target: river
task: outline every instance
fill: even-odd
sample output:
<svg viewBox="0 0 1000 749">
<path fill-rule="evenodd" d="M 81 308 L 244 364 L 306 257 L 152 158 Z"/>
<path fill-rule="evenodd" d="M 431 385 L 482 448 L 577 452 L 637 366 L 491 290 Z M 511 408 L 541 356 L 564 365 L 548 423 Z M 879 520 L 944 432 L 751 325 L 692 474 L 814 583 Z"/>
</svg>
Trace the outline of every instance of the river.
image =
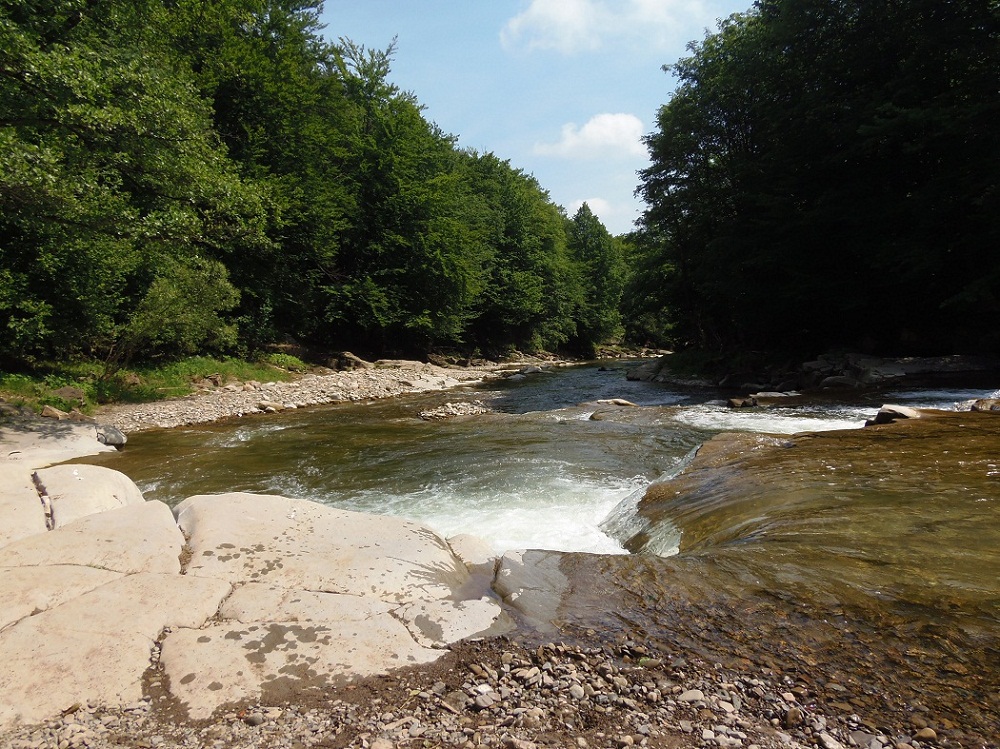
<svg viewBox="0 0 1000 749">
<path fill-rule="evenodd" d="M 239 421 L 135 434 L 122 454 L 98 459 L 132 476 L 147 497 L 173 504 L 192 494 L 237 491 L 275 493 L 344 508 L 402 516 L 425 523 L 445 537 L 467 532 L 485 538 L 497 552 L 523 548 L 555 550 L 572 589 L 560 610 L 565 633 L 640 633 L 675 653 L 681 649 L 719 660 L 735 654 L 761 668 L 777 669 L 809 684 L 819 700 L 898 722 L 899 714 L 922 710 L 987 742 L 1000 735 L 1000 434 L 1000 415 L 920 433 L 860 427 L 886 402 L 954 411 L 975 398 L 998 397 L 992 388 L 855 393 L 771 409 L 729 409 L 716 393 L 625 380 L 624 364 L 608 362 L 439 393 L 352 405 L 334 405 Z M 459 400 L 479 400 L 497 413 L 441 421 L 421 421 L 419 412 Z M 715 463 L 667 482 L 689 463 L 696 448 L 723 432 L 742 435 L 711 442 Z M 611 398 L 626 399 L 640 408 L 596 403 Z"/>
</svg>

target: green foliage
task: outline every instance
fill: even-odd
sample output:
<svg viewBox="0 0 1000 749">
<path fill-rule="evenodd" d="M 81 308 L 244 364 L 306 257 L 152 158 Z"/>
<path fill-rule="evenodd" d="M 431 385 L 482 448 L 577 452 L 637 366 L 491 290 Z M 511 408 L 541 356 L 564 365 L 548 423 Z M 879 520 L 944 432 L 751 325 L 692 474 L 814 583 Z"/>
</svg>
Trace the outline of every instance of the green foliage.
<svg viewBox="0 0 1000 749">
<path fill-rule="evenodd" d="M 568 249 L 576 263 L 581 285 L 580 309 L 577 315 L 576 337 L 577 347 L 592 356 L 600 344 L 619 339 L 624 331 L 620 310 L 626 275 L 626 268 L 622 241 L 611 236 L 585 202 L 570 221 L 568 227 Z"/>
<path fill-rule="evenodd" d="M 390 82 L 393 48 L 372 51 L 345 39 L 331 45 L 320 34 L 318 0 L 137 0 L 0 0 L 0 363 L 30 368 L 54 359 L 104 360 L 100 397 L 152 397 L 166 385 L 131 385 L 125 367 L 151 365 L 203 352 L 252 354 L 287 336 L 324 348 L 423 353 L 434 347 L 552 348 L 569 344 L 584 350 L 618 332 L 612 308 L 619 272 L 600 258 L 617 252 L 591 213 L 585 238 L 575 230 L 534 179 L 492 156 L 459 151 L 453 138 L 425 119 L 416 97 Z"/>
<path fill-rule="evenodd" d="M 927 0 L 904 4 L 761 0 L 751 12 L 729 18 L 671 69 L 680 81 L 675 95 L 659 112 L 657 130 L 647 140 L 653 164 L 642 173 L 641 192 L 646 201 L 641 262 L 659 284 L 643 314 L 667 307 L 674 342 L 712 347 L 820 350 L 839 345 L 916 352 L 1000 349 L 996 327 L 1000 265 L 988 249 L 997 246 L 1000 210 L 1000 136 L 991 124 L 1000 114 L 995 72 L 1000 64 L 1000 6 L 975 0 L 941 4 Z"/>
<path fill-rule="evenodd" d="M 265 355 L 262 359 L 263 362 L 282 369 L 298 373 L 308 371 L 309 365 L 294 355 L 280 352 L 273 352 Z"/>
</svg>

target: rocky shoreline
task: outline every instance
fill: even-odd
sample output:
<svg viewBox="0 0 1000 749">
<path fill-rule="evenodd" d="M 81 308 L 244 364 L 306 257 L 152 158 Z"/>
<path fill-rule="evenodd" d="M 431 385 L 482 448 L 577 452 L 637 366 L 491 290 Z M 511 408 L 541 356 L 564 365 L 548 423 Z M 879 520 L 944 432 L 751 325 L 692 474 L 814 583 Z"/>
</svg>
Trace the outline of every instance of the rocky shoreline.
<svg viewBox="0 0 1000 749">
<path fill-rule="evenodd" d="M 295 749 L 301 747 L 364 747 L 374 749 L 439 746 L 532 749 L 539 747 L 674 747 L 772 749 L 932 746 L 938 734 L 917 719 L 909 735 L 891 737 L 867 726 L 859 716 L 825 716 L 809 704 L 809 693 L 769 677 L 718 668 L 695 658 L 668 660 L 651 648 L 629 641 L 612 646 L 590 646 L 547 642 L 534 647 L 503 637 L 455 645 L 446 657 L 434 664 L 370 678 L 321 696 L 307 695 L 277 704 L 249 703 L 235 707 L 209 720 L 192 722 L 174 713 L 154 695 L 120 710 L 82 705 L 44 724 L 20 731 L 10 737 L 10 749 L 39 749 L 51 747 L 141 748 L 240 747 L 259 749 Z"/>
<path fill-rule="evenodd" d="M 290 681 L 288 689 L 212 702 L 207 710 L 195 710 L 177 698 L 176 688 L 189 678 L 163 661 L 164 643 L 177 628 L 169 625 L 154 640 L 138 695 L 124 704 L 85 698 L 69 701 L 40 722 L 0 729 L 0 745 L 16 749 L 235 747 L 302 749 L 309 747 L 513 747 L 668 747 L 790 749 L 926 749 L 933 746 L 994 747 L 988 740 L 967 744 L 957 725 L 916 709 L 889 730 L 886 722 L 868 718 L 850 703 L 834 709 L 800 681 L 734 654 L 723 662 L 648 640 L 639 631 L 624 635 L 564 628 L 559 620 L 560 572 L 543 564 L 545 553 L 507 555 L 493 563 L 453 539 L 460 558 L 493 580 L 491 600 L 519 625 L 512 633 L 448 644 L 439 637 L 435 661 L 343 682 Z M 435 389 L 496 375 L 496 369 L 467 371 L 402 364 L 369 370 L 305 377 L 292 384 L 222 386 L 182 401 L 107 409 L 99 417 L 129 431 L 202 422 L 268 411 L 259 405 L 267 401 L 286 407 L 374 398 Z M 74 451 L 108 449 L 83 443 L 84 426 L 42 424 L 51 435 L 22 452 L 3 450 L 0 479 L 16 468 L 66 459 L 52 445 L 73 433 Z M 220 538 L 197 545 L 185 530 L 182 570 L 195 578 L 219 576 L 218 568 L 192 566 L 192 558 L 212 561 L 227 542 Z M 197 645 L 226 620 L 218 615 L 192 630 L 181 651 L 186 664 L 199 661 Z M 277 644 L 288 658 L 317 656 L 306 638 Z M 251 555 L 252 544 L 241 540 L 227 556 Z M 250 573 L 274 569 L 280 558 L 261 559 Z M 208 685 L 210 692 L 227 690 L 230 680 L 222 670 L 218 688 Z M 90 658 L 79 658 L 73 668 L 91 668 Z M 0 642 L 11 629 L 0 623 Z M 11 700 L 9 682 L 0 704 Z M 287 624 L 304 621 L 299 610 Z M 417 610 L 409 619 L 414 624 L 424 615 Z M 0 560 L 0 574 L 13 569 Z M 114 649 L 118 642 L 105 642 L 102 649 Z M 221 560 L 236 570 L 238 560 Z"/>
<path fill-rule="evenodd" d="M 269 382 L 221 383 L 215 386 L 209 381 L 198 392 L 186 397 L 143 404 L 116 404 L 101 407 L 96 415 L 97 421 L 110 424 L 127 433 L 159 428 L 170 428 L 326 404 L 367 401 L 417 393 L 446 390 L 462 385 L 469 385 L 517 371 L 524 363 L 484 363 L 476 366 L 450 367 L 407 360 L 383 360 L 372 363 L 354 360 L 357 368 L 345 371 L 328 370 L 321 373 L 311 373 L 287 382 Z"/>
</svg>

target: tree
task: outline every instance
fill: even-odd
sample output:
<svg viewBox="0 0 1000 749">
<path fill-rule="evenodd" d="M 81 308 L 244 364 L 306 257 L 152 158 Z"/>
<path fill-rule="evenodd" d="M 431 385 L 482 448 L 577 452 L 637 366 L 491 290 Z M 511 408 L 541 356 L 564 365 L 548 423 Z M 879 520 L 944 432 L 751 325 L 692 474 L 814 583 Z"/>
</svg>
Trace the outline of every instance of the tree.
<svg viewBox="0 0 1000 749">
<path fill-rule="evenodd" d="M 598 345 L 620 337 L 623 331 L 620 309 L 625 278 L 625 267 L 621 242 L 611 236 L 585 202 L 569 222 L 567 233 L 568 250 L 577 267 L 581 288 L 580 310 L 577 314 L 577 330 L 574 338 L 575 346 L 590 357 L 594 354 Z"/>
<path fill-rule="evenodd" d="M 671 70 L 680 78 L 677 92 L 658 114 L 657 129 L 647 140 L 653 164 L 642 173 L 640 191 L 647 203 L 641 240 L 665 287 L 660 299 L 669 306 L 676 344 L 814 351 L 835 346 L 869 347 L 884 351 L 929 352 L 1000 347 L 995 327 L 974 322 L 997 318 L 998 260 L 982 250 L 996 245 L 1000 138 L 986 120 L 1000 114 L 995 72 L 1000 52 L 1000 10 L 995 2 L 850 3 L 822 0 L 760 0 L 752 11 L 726 20 Z"/>
<path fill-rule="evenodd" d="M 104 351 L 118 336 L 134 305 L 144 296 L 163 257 L 187 262 L 225 246 L 237 249 L 261 241 L 261 195 L 237 177 L 212 131 L 208 111 L 178 61 L 162 42 L 163 7 L 154 2 L 82 4 L 68 0 L 39 0 L 28 3 L 0 3 L 0 237 L 0 328 L 0 356 L 23 361 L 38 357 Z"/>
</svg>

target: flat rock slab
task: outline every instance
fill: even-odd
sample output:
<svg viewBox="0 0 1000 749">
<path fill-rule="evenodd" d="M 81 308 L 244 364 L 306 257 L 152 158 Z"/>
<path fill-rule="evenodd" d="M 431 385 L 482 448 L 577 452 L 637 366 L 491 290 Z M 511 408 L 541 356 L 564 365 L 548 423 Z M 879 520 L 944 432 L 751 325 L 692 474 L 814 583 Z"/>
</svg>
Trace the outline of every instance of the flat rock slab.
<svg viewBox="0 0 1000 749">
<path fill-rule="evenodd" d="M 390 614 L 391 605 L 381 601 L 339 594 L 298 592 L 287 595 L 266 594 L 259 605 L 249 601 L 258 586 L 246 586 L 243 601 L 229 602 L 223 610 L 253 619 L 268 600 L 279 604 L 274 614 L 281 619 L 252 622 L 230 621 L 199 630 L 181 628 L 170 633 L 163 642 L 161 660 L 171 692 L 194 719 L 208 718 L 220 706 L 246 700 L 283 700 L 306 691 L 343 685 L 356 677 L 384 673 L 394 668 L 433 662 L 443 651 L 420 645 L 402 622 Z"/>
<path fill-rule="evenodd" d="M 47 531 L 44 509 L 32 479 L 32 471 L 51 464 L 115 449 L 98 443 L 94 426 L 69 422 L 59 422 L 48 419 L 36 419 L 0 426 L 0 548 L 19 539 Z"/>
<path fill-rule="evenodd" d="M 52 566 L 0 568 L 0 633 L 9 626 L 27 617 L 32 616 L 74 599 L 122 576 L 116 572 L 89 567 L 72 565 L 50 565 Z"/>
<path fill-rule="evenodd" d="M 307 590 L 372 597 L 391 602 L 446 598 L 458 592 L 469 577 L 468 570 L 443 540 L 427 528 L 401 519 L 339 510 L 308 501 L 253 494 L 233 493 L 217 495 L 200 495 L 186 499 L 175 508 L 178 523 L 189 540 L 190 558 L 187 573 L 220 578 L 235 584 L 261 581 L 281 588 Z"/>
<path fill-rule="evenodd" d="M 231 588 L 222 581 L 196 577 L 144 573 L 126 576 L 110 582 L 54 608 L 29 617 L 0 632 L 0 729 L 20 723 L 31 723 L 46 719 L 79 702 L 110 705 L 129 704 L 142 698 L 142 677 L 149 665 L 152 645 L 165 627 L 199 627 L 212 617 Z"/>
<path fill-rule="evenodd" d="M 518 610 L 532 626 L 543 632 L 552 632 L 562 598 L 569 588 L 569 580 L 560 568 L 564 553 L 544 550 L 507 551 L 501 558 L 498 566 L 494 587 L 506 603 Z"/>
<path fill-rule="evenodd" d="M 78 565 L 128 574 L 140 572 L 169 573 L 178 574 L 180 570 L 180 555 L 184 541 L 169 508 L 160 501 L 132 505 L 80 518 L 59 529 L 23 538 L 0 549 L 0 567 L 43 567 L 55 565 Z"/>
<path fill-rule="evenodd" d="M 469 571 L 445 542 L 427 528 L 395 518 L 344 511 L 301 500 L 250 494 L 192 496 L 174 509 L 188 540 L 190 558 L 185 574 L 218 578 L 234 585 L 234 591 L 219 610 L 220 621 L 200 630 L 179 629 L 168 634 L 163 643 L 161 660 L 171 693 L 194 719 L 206 718 L 223 706 L 248 700 L 281 700 L 312 690 L 338 686 L 356 678 L 437 660 L 447 643 L 486 633 L 506 631 L 512 624 L 491 598 L 460 600 L 470 581 Z"/>
<path fill-rule="evenodd" d="M 60 528 L 79 518 L 132 504 L 140 504 L 145 501 L 141 492 L 130 478 L 118 471 L 106 467 L 82 465 L 60 465 L 35 471 L 36 485 L 48 495 L 52 512 L 53 528 Z"/>
<path fill-rule="evenodd" d="M 0 463 L 0 541 L 0 548 L 20 539 L 47 531 L 44 509 L 32 480 L 32 471 L 25 465 Z"/>
</svg>

